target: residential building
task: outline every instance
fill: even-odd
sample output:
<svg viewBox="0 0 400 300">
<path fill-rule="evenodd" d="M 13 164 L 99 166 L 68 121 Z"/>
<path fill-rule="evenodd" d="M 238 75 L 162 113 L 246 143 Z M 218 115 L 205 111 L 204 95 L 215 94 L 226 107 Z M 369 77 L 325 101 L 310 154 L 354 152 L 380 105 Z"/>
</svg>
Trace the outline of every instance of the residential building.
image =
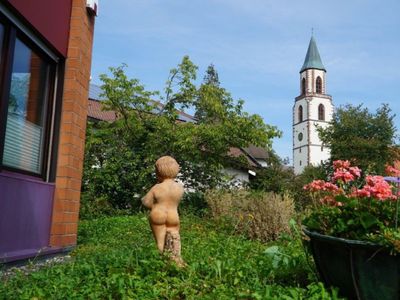
<svg viewBox="0 0 400 300">
<path fill-rule="evenodd" d="M 7 263 L 40 255 L 48 255 L 69 250 L 76 245 L 87 113 L 87 104 L 91 63 L 94 24 L 97 11 L 97 1 L 91 0 L 5 0 L 0 2 L 0 177 L 0 263 Z"/>
</svg>

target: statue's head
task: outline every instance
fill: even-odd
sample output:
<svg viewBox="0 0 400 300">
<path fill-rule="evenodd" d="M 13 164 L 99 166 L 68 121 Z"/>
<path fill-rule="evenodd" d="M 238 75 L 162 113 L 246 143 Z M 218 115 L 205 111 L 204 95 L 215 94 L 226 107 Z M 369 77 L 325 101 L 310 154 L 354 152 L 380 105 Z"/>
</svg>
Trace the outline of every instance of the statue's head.
<svg viewBox="0 0 400 300">
<path fill-rule="evenodd" d="M 164 180 L 165 179 L 172 179 L 176 177 L 179 172 L 179 165 L 173 157 L 169 156 L 163 156 L 156 161 L 155 165 L 157 177 L 160 182 L 160 179 Z"/>
</svg>

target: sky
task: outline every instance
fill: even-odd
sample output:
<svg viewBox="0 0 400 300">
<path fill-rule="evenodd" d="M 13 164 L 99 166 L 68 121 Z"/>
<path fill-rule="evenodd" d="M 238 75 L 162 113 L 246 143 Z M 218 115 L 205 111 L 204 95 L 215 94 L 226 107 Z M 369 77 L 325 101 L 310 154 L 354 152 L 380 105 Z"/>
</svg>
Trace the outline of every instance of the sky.
<svg viewBox="0 0 400 300">
<path fill-rule="evenodd" d="M 382 103 L 387 103 L 396 115 L 395 124 L 400 130 L 400 0 L 340 0 L 332 1 L 308 0 L 299 1 L 291 0 L 115 0 L 99 0 L 99 15 L 96 20 L 92 64 L 92 83 L 100 84 L 99 74 L 107 73 L 110 66 L 128 65 L 126 72 L 130 78 L 138 78 L 147 90 L 163 90 L 170 69 L 179 64 L 185 54 L 199 67 L 198 84 L 202 79 L 207 66 L 212 63 L 218 72 L 221 86 L 230 91 L 234 99 L 245 99 L 244 111 L 261 115 L 266 123 L 277 126 L 283 133 L 282 137 L 273 141 L 273 149 L 283 158 L 288 157 L 292 162 L 292 110 L 294 99 L 300 92 L 299 72 L 304 60 L 311 35 L 312 27 L 323 64 L 327 71 L 326 87 L 336 107 L 347 104 L 357 105 L 362 104 L 374 112 Z"/>
</svg>

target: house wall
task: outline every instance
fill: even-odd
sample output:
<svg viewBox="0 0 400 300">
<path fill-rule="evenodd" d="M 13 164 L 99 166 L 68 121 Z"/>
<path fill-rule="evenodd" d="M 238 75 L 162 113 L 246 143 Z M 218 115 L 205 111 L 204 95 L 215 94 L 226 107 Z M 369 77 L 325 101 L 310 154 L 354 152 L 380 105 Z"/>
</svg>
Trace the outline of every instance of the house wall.
<svg viewBox="0 0 400 300">
<path fill-rule="evenodd" d="M 1 1 L 0 6 L 2 31 L 10 37 L 2 40 L 2 48 L 0 52 L 2 56 L 0 90 L 0 263 L 32 257 L 40 253 L 49 253 L 54 250 L 49 248 L 51 220 L 55 184 L 47 179 L 45 170 L 47 165 L 47 157 L 51 156 L 50 152 L 46 147 L 50 142 L 51 121 L 52 114 L 53 98 L 49 91 L 53 89 L 53 83 L 44 84 L 50 90 L 46 90 L 40 85 L 39 68 L 41 61 L 36 54 L 44 55 L 53 67 L 57 64 L 52 59 L 58 58 L 59 66 L 63 65 L 63 57 L 62 48 L 68 41 L 68 35 L 71 9 L 69 1 L 61 0 L 57 2 L 50 0 L 24 1 Z M 27 100 L 26 122 L 19 121 L 14 123 L 15 119 L 9 118 L 7 105 L 11 96 L 10 82 L 12 81 L 11 70 L 12 65 L 24 64 L 24 57 L 20 54 L 16 55 L 14 44 L 16 31 L 23 44 L 29 40 L 27 48 L 31 51 L 30 64 L 30 79 L 24 87 L 30 88 Z M 37 142 L 25 131 L 27 125 L 36 126 L 40 122 L 37 118 L 43 108 L 50 109 L 49 115 L 43 116 L 48 124 L 40 128 L 44 147 L 38 150 L 40 169 L 37 174 L 29 173 L 31 169 L 27 168 L 33 161 L 24 156 L 32 143 Z M 12 166 L 6 158 L 10 156 L 10 144 L 5 145 L 11 140 L 14 148 L 17 144 L 25 150 L 20 152 L 12 150 L 14 160 Z M 12 134 L 8 141 L 4 128 L 12 128 L 15 124 L 19 126 Z M 48 72 L 49 77 L 55 78 L 57 72 Z M 42 99 L 43 107 L 38 104 Z M 17 74 L 20 68 L 15 68 Z"/>
<path fill-rule="evenodd" d="M 304 168 L 309 162 L 309 146 L 308 148 L 309 140 L 309 127 L 310 123 L 307 121 L 310 114 L 309 108 L 311 99 L 306 97 L 299 100 L 295 102 L 293 109 L 293 163 L 295 172 L 300 173 L 302 172 Z M 300 122 L 299 117 L 299 112 L 298 108 L 301 105 L 303 109 L 303 120 L 304 121 Z M 300 132 L 302 135 L 302 140 L 299 140 L 299 136 Z"/>
<path fill-rule="evenodd" d="M 88 14 L 85 0 L 37 0 L 33 1 L 19 0 L 11 0 L 0 4 L 1 11 L 12 26 L 13 30 L 18 30 L 26 34 L 28 39 L 39 48 L 45 47 L 59 60 L 54 60 L 53 65 L 57 70 L 53 75 L 58 81 L 48 89 L 55 92 L 51 97 L 55 102 L 49 102 L 46 118 L 49 124 L 45 127 L 49 140 L 45 140 L 44 157 L 42 165 L 43 172 L 36 174 L 27 173 L 20 169 L 4 165 L 0 156 L 0 263 L 32 257 L 37 255 L 62 251 L 76 244 L 80 194 L 87 112 L 87 107 L 94 25 L 94 17 Z M 0 93 L 0 155 L 4 150 L 4 128 L 7 121 L 9 97 L 9 88 L 2 80 Z M 33 122 L 35 117 L 34 112 L 38 110 L 37 103 L 30 103 L 41 91 L 35 88 L 37 80 L 35 73 L 36 61 L 31 60 L 31 78 L 29 89 L 27 120 Z M 7 63 L 13 61 L 8 58 Z"/>
<path fill-rule="evenodd" d="M 87 14 L 86 1 L 80 0 L 72 0 L 72 8 L 69 41 L 67 55 L 63 96 L 63 106 L 62 110 L 56 181 L 56 185 L 51 228 L 50 245 L 64 247 L 75 245 L 77 240 L 77 227 L 79 212 L 81 182 L 83 166 L 88 97 L 94 26 L 94 17 Z"/>
<path fill-rule="evenodd" d="M 54 184 L 45 183 L 23 175 L 17 175 L 12 173 L 2 172 L 0 175 L 1 206 L 0 215 L 0 262 L 28 257 L 36 254 L 38 250 L 46 248 L 49 243 L 49 236 L 52 202 L 54 191 Z"/>
<path fill-rule="evenodd" d="M 231 184 L 235 185 L 236 186 L 242 186 L 242 184 L 250 182 L 249 181 L 249 175 L 247 171 L 238 169 L 230 168 L 225 168 L 223 171 L 225 174 L 231 177 L 232 177 Z"/>
<path fill-rule="evenodd" d="M 310 147 L 310 164 L 316 166 L 321 164 L 321 163 L 326 161 L 329 160 L 330 156 L 330 150 L 329 148 L 315 145 L 311 146 Z"/>
</svg>

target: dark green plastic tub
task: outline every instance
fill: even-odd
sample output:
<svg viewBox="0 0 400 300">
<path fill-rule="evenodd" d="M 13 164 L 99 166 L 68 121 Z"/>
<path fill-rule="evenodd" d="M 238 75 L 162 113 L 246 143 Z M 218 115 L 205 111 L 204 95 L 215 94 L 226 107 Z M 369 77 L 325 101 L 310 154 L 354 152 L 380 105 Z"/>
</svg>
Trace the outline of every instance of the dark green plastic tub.
<svg viewBox="0 0 400 300">
<path fill-rule="evenodd" d="M 340 295 L 351 299 L 374 300 L 395 300 L 400 299 L 400 255 L 391 255 L 387 249 L 375 244 L 367 242 L 337 238 L 320 234 L 303 229 L 305 233 L 311 240 L 307 243 L 313 255 L 317 269 L 322 281 L 327 285 L 339 288 Z"/>
</svg>

